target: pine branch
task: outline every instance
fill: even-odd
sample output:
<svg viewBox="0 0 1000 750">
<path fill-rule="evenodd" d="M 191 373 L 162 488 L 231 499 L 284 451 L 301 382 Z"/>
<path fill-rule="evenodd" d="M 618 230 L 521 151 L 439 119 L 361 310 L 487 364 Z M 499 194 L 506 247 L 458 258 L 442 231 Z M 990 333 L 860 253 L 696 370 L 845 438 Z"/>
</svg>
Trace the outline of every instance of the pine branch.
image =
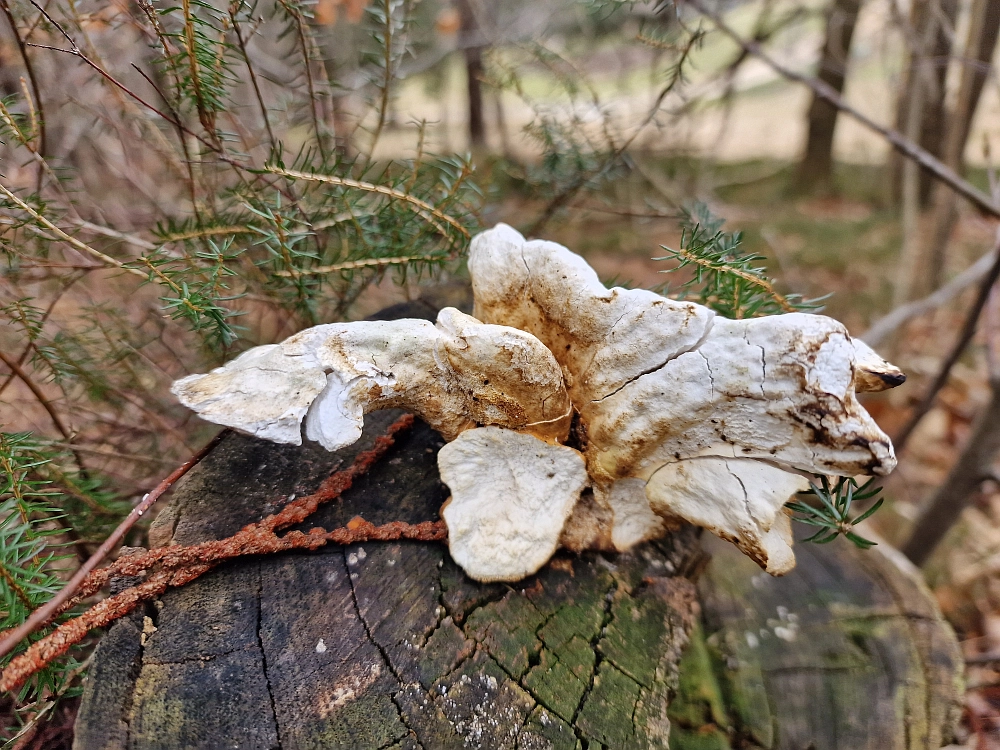
<svg viewBox="0 0 1000 750">
<path fill-rule="evenodd" d="M 690 267 L 694 272 L 692 278 L 681 285 L 681 297 L 690 296 L 724 316 L 735 319 L 791 312 L 814 311 L 821 309 L 819 299 L 804 299 L 799 295 L 782 295 L 774 289 L 774 280 L 766 277 L 764 267 L 755 265 L 763 260 L 763 256 L 741 252 L 742 234 L 721 232 L 723 221 L 714 216 L 705 204 L 697 202 L 689 209 L 684 209 L 681 222 L 682 233 L 680 247 L 676 250 L 663 246 L 668 255 L 652 259 L 656 261 L 676 261 L 677 267 L 660 273 L 668 273 Z"/>
<path fill-rule="evenodd" d="M 337 176 L 311 173 L 288 169 L 278 166 L 267 166 L 265 171 L 293 179 L 298 179 L 335 185 L 383 195 L 402 201 L 416 207 L 418 215 L 430 223 L 438 233 L 445 237 L 451 236 L 439 222 L 447 223 L 466 239 L 472 238 L 470 232 L 459 221 L 419 198 L 406 192 L 381 185 Z"/>
<path fill-rule="evenodd" d="M 876 498 L 883 488 L 874 484 L 878 478 L 872 477 L 860 487 L 853 477 L 840 477 L 833 485 L 827 476 L 819 476 L 820 483 L 810 482 L 810 490 L 799 494 L 801 499 L 787 503 L 786 507 L 795 514 L 792 520 L 819 528 L 814 534 L 803 541 L 822 544 L 830 542 L 842 535 L 860 549 L 868 549 L 877 544 L 854 533 L 857 525 L 869 518 L 883 505 L 884 498 L 880 497 L 865 511 L 852 519 L 850 513 L 853 503 Z M 807 503 L 809 499 L 820 501 L 818 505 Z"/>
<path fill-rule="evenodd" d="M 62 528 L 53 522 L 60 519 L 61 513 L 54 505 L 57 495 L 44 480 L 32 477 L 49 461 L 27 433 L 0 433 L 0 580 L 0 627 L 9 628 L 37 613 L 44 603 L 62 589 L 64 584 L 58 572 L 67 556 L 63 553 Z M 54 663 L 35 676 L 34 680 L 23 688 L 19 696 L 21 700 L 59 686 L 67 667 Z M 23 651 L 28 644 L 18 644 Z"/>
</svg>

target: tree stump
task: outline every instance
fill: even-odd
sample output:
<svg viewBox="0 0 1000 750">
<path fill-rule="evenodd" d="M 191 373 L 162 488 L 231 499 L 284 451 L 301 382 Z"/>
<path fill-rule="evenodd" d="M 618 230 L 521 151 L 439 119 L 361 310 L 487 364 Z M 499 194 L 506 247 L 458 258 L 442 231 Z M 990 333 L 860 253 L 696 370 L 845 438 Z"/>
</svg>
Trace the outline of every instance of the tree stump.
<svg viewBox="0 0 1000 750">
<path fill-rule="evenodd" d="M 464 575 L 440 543 L 375 543 L 232 561 L 113 625 L 98 647 L 77 721 L 75 747 L 84 750 L 179 748 L 491 748 L 668 747 L 668 710 L 681 653 L 696 618 L 695 574 L 703 562 L 696 531 L 691 528 L 623 555 L 561 553 L 540 573 L 514 585 L 477 583 Z M 290 496 L 312 492 L 320 481 L 370 445 L 399 413 L 381 412 L 369 415 L 361 442 L 332 454 L 315 445 L 281 446 L 233 433 L 181 482 L 150 530 L 151 545 L 188 544 L 225 537 L 281 507 Z M 435 521 L 448 492 L 437 476 L 436 453 L 444 441 L 420 421 L 340 499 L 321 508 L 303 527 L 340 528 L 357 514 L 374 523 Z M 433 317 L 437 305 L 421 303 L 393 307 L 377 317 Z"/>
<path fill-rule="evenodd" d="M 112 625 L 97 649 L 77 719 L 75 748 L 82 750 L 181 748 L 468 748 L 511 749 L 666 748 L 672 723 L 674 750 L 741 748 L 840 750 L 931 750 L 949 738 L 962 673 L 956 643 L 925 590 L 877 552 L 858 553 L 847 544 L 799 545 L 799 566 L 783 579 L 771 579 L 729 544 L 708 542 L 716 559 L 701 584 L 705 625 L 698 626 L 696 580 L 707 559 L 691 527 L 625 554 L 559 554 L 540 573 L 514 585 L 477 583 L 465 577 L 440 543 L 372 543 L 232 561 Z M 360 443 L 333 454 L 315 445 L 283 446 L 232 434 L 178 486 L 149 531 L 153 546 L 224 538 L 305 493 L 371 443 L 397 415 L 385 411 L 370 415 Z M 435 466 L 441 438 L 420 422 L 340 499 L 320 509 L 303 527 L 333 529 L 360 515 L 372 523 L 435 521 L 447 493 Z M 384 310 L 382 317 L 432 317 L 441 299 Z"/>
</svg>

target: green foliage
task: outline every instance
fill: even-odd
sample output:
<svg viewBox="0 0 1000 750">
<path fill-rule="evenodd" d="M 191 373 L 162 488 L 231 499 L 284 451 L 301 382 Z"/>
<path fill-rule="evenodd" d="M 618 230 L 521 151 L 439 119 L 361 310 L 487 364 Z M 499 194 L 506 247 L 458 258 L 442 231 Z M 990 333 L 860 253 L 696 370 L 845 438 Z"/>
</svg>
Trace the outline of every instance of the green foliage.
<svg viewBox="0 0 1000 750">
<path fill-rule="evenodd" d="M 229 321 L 240 314 L 227 306 L 230 302 L 240 299 L 244 294 L 230 294 L 230 277 L 237 275 L 230 265 L 240 253 L 231 251 L 234 237 L 228 237 L 220 243 L 210 238 L 205 240 L 206 250 L 193 249 L 189 256 L 181 258 L 172 255 L 162 246 L 139 258 L 135 265 L 147 268 L 150 282 L 159 284 L 167 292 L 160 297 L 164 309 L 172 319 L 185 321 L 192 331 L 205 334 L 205 341 L 225 347 L 236 341 L 237 333 Z"/>
<path fill-rule="evenodd" d="M 671 271 L 688 268 L 692 276 L 680 286 L 679 299 L 690 298 L 709 307 L 725 317 L 738 319 L 790 312 L 819 311 L 823 299 L 805 299 L 796 294 L 782 295 L 775 290 L 775 281 L 766 275 L 766 270 L 760 263 L 765 257 L 741 251 L 742 232 L 727 233 L 721 230 L 724 221 L 713 215 L 704 203 L 696 202 L 689 208 L 684 208 L 681 223 L 682 234 L 679 250 L 661 246 L 669 254 L 653 259 L 659 261 L 673 261 L 678 264 Z"/>
<path fill-rule="evenodd" d="M 0 433 L 0 630 L 18 626 L 37 608 L 54 596 L 65 584 L 60 572 L 65 570 L 71 556 L 65 552 L 65 530 L 61 524 L 66 512 L 57 506 L 61 495 L 44 476 L 51 473 L 51 452 L 25 433 Z M 21 721 L 38 711 L 41 704 L 55 696 L 73 695 L 79 688 L 73 684 L 80 663 L 71 655 L 49 665 L 34 675 L 19 691 L 16 718 Z M 37 633 L 0 662 L 1 667 L 45 633 Z M 17 726 L 7 730 L 16 733 Z"/>
<path fill-rule="evenodd" d="M 161 62 L 175 81 L 176 108 L 182 112 L 188 109 L 195 111 L 206 130 L 215 131 L 215 116 L 225 110 L 230 101 L 228 89 L 236 78 L 232 71 L 234 46 L 227 38 L 230 27 L 230 17 L 203 0 L 182 0 L 181 5 L 158 10 L 149 5 L 159 17 L 159 22 L 166 30 L 165 39 L 173 42 L 173 54 L 168 53 Z M 247 3 L 237 1 L 230 4 L 236 9 L 249 7 Z"/>
<path fill-rule="evenodd" d="M 820 485 L 810 481 L 810 491 L 800 493 L 801 500 L 790 502 L 786 507 L 796 513 L 793 517 L 795 521 L 820 528 L 817 532 L 803 541 L 822 544 L 830 542 L 842 535 L 861 549 L 868 549 L 877 543 L 860 536 L 853 531 L 856 526 L 874 514 L 882 505 L 884 498 L 880 497 L 864 512 L 852 519 L 850 515 L 852 504 L 856 501 L 865 501 L 877 497 L 882 490 L 881 486 L 874 484 L 877 480 L 873 477 L 859 487 L 854 477 L 839 477 L 833 484 L 827 476 L 819 476 Z M 814 504 L 809 504 L 805 500 L 812 500 Z"/>
</svg>

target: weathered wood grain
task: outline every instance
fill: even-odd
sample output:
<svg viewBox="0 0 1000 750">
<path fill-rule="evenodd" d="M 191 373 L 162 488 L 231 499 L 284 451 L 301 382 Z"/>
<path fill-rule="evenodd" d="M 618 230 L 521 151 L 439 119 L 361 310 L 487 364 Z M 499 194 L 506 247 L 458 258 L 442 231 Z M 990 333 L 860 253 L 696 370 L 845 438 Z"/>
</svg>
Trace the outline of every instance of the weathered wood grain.
<svg viewBox="0 0 1000 750">
<path fill-rule="evenodd" d="M 699 585 L 703 609 L 703 630 L 696 633 L 682 666 L 681 698 L 670 707 L 674 725 L 674 750 L 712 750 L 716 748 L 764 748 L 774 750 L 934 750 L 949 742 L 961 707 L 961 658 L 954 636 L 919 577 L 894 564 L 886 547 L 861 552 L 843 540 L 826 545 L 798 544 L 796 570 L 782 578 L 771 578 L 729 545 L 706 538 L 704 547 L 714 556 Z"/>
<path fill-rule="evenodd" d="M 515 585 L 480 585 L 465 577 L 439 544 L 377 543 L 233 562 L 154 602 L 145 613 L 114 625 L 100 646 L 78 720 L 77 748 L 390 748 L 499 748 L 666 747 L 669 727 L 666 710 L 695 606 L 693 575 L 701 558 L 695 532 L 691 529 L 627 555 L 561 555 L 541 573 Z M 306 492 L 384 429 L 394 414 L 374 414 L 362 443 L 336 455 L 314 447 L 278 446 L 233 434 L 187 478 L 158 520 L 152 536 L 162 543 L 189 543 L 225 536 L 276 508 L 290 495 Z M 433 520 L 447 494 L 436 473 L 435 454 L 442 440 L 421 423 L 339 501 L 320 510 L 310 522 L 331 529 L 360 514 L 373 523 Z"/>
</svg>

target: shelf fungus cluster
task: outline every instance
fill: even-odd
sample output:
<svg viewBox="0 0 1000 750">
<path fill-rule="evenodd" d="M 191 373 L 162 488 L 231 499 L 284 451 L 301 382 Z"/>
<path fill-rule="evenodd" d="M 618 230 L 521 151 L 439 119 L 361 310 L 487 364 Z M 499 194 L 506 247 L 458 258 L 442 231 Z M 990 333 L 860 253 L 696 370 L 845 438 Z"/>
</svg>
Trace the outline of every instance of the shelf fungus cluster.
<svg viewBox="0 0 1000 750">
<path fill-rule="evenodd" d="M 900 384 L 905 376 L 829 317 L 795 313 L 743 320 L 724 319 L 702 305 L 669 299 L 648 291 L 605 288 L 585 260 L 556 243 L 526 240 L 509 226 L 500 225 L 473 238 L 469 259 L 475 302 L 474 317 L 446 307 L 433 324 L 420 320 L 328 324 L 308 329 L 278 344 L 254 348 L 223 367 L 176 381 L 173 393 L 203 418 L 274 442 L 300 444 L 304 436 L 334 451 L 359 439 L 365 412 L 395 407 L 415 412 L 448 441 L 437 456 L 441 477 L 452 493 L 442 510 L 453 558 L 476 580 L 517 580 L 538 571 L 559 547 L 625 550 L 688 521 L 731 541 L 773 575 L 783 574 L 794 566 L 790 520 L 783 507 L 793 494 L 807 487 L 809 475 L 887 474 L 896 464 L 891 442 L 857 401 L 855 392 L 879 390 Z"/>
</svg>

